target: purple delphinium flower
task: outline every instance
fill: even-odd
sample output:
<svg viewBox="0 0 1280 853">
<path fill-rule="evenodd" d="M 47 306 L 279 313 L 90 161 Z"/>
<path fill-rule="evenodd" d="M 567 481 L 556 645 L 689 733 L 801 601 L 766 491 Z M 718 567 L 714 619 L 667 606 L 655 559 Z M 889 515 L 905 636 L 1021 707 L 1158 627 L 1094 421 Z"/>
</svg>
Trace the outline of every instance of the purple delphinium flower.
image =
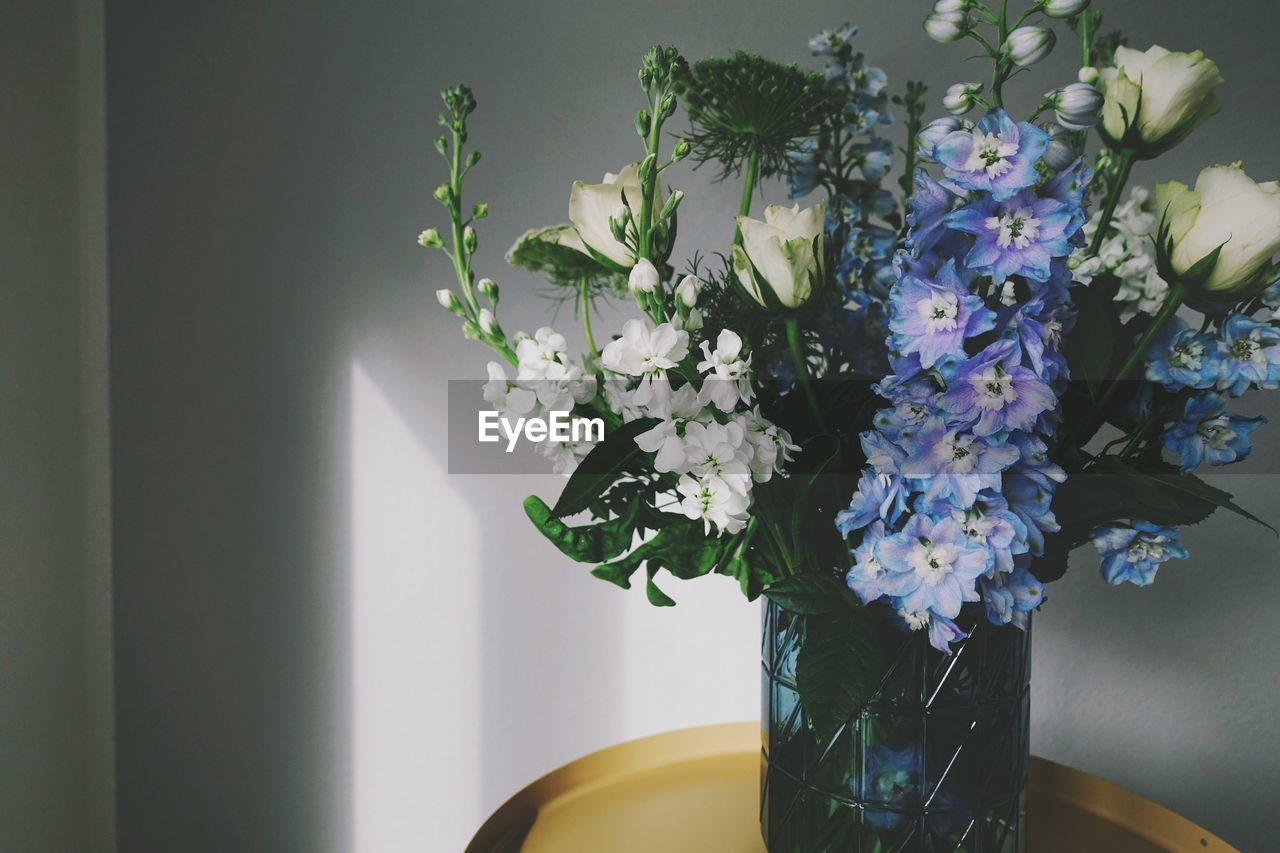
<svg viewBox="0 0 1280 853">
<path fill-rule="evenodd" d="M 836 513 L 836 528 L 845 536 L 876 521 L 883 520 L 893 524 L 907 508 L 906 500 L 907 496 L 899 478 L 884 474 L 876 474 L 873 469 L 865 469 L 862 474 L 848 508 Z"/>
<path fill-rule="evenodd" d="M 952 210 L 956 198 L 951 192 L 936 181 L 925 170 L 918 170 L 914 177 L 914 191 L 908 202 L 906 220 L 908 225 L 907 246 L 918 255 L 930 251 L 947 230 L 945 218 Z"/>
<path fill-rule="evenodd" d="M 1237 398 L 1252 385 L 1264 389 L 1280 388 L 1280 329 L 1238 313 L 1230 316 L 1223 325 L 1221 339 L 1218 343 L 1220 369 L 1217 389 Z"/>
<path fill-rule="evenodd" d="M 1147 352 L 1146 378 L 1154 382 L 1162 383 L 1167 390 L 1176 391 L 1183 388 L 1202 389 L 1212 388 L 1218 381 L 1221 371 L 1220 355 L 1215 341 L 1210 336 L 1191 329 L 1176 315 L 1164 328 Z"/>
<path fill-rule="evenodd" d="M 1017 448 L 1003 442 L 997 443 L 947 425 L 941 418 L 935 418 L 915 435 L 907 448 L 908 456 L 901 466 L 902 472 L 924 496 L 926 502 L 950 500 L 953 505 L 966 509 L 972 506 L 979 492 L 985 489 L 1000 490 L 1001 474 L 1019 459 L 1020 454 Z"/>
<path fill-rule="evenodd" d="M 958 521 L 968 540 L 992 551 L 994 563 L 992 573 L 1013 571 L 1015 563 L 1014 555 L 1027 553 L 1026 524 L 1008 509 L 1007 502 L 1001 497 L 994 495 L 986 498 L 980 498 L 969 510 L 951 509 L 951 516 Z"/>
<path fill-rule="evenodd" d="M 1127 581 L 1139 586 L 1146 586 L 1151 584 L 1159 567 L 1170 558 L 1185 559 L 1188 555 L 1187 549 L 1178 541 L 1176 529 L 1157 525 L 1141 520 L 1133 520 L 1130 526 L 1108 526 L 1095 529 L 1091 537 L 1096 549 L 1103 558 L 1100 569 L 1101 576 L 1108 584 L 1117 585 Z"/>
<path fill-rule="evenodd" d="M 885 573 L 875 557 L 875 547 L 884 537 L 884 524 L 876 520 L 866 530 L 858 547 L 853 550 L 854 565 L 846 574 L 846 583 L 865 605 L 880 598 L 885 594 L 881 585 Z"/>
<path fill-rule="evenodd" d="M 1031 124 L 1015 122 L 1005 111 L 996 109 L 986 114 L 972 130 L 958 130 L 949 134 L 934 146 L 932 155 L 943 167 L 946 178 L 962 190 L 988 192 L 998 201 L 1010 198 L 1022 190 L 1035 184 L 1039 177 L 1036 166 L 1050 142 L 1048 134 Z"/>
<path fill-rule="evenodd" d="M 949 388 L 939 399 L 939 403 L 956 422 L 972 423 L 972 431 L 979 436 L 989 436 L 1005 430 L 1029 430 L 1033 428 L 1039 415 L 1055 406 L 1057 401 L 1052 389 L 1032 370 L 1020 364 L 1020 352 L 1016 341 L 1005 340 L 993 344 L 977 355 L 959 364 L 949 377 Z"/>
<path fill-rule="evenodd" d="M 941 267 L 933 282 L 910 276 L 904 278 L 890 295 L 890 329 L 894 336 L 897 350 L 902 354 L 919 353 L 921 367 L 927 369 L 945 355 L 964 356 L 964 339 L 989 330 L 994 324 L 994 313 L 985 307 L 981 298 L 970 291 L 957 273 L 954 261 L 949 261 Z"/>
<path fill-rule="evenodd" d="M 1170 427 L 1164 434 L 1163 445 L 1181 456 L 1181 469 L 1184 473 L 1192 471 L 1205 461 L 1212 465 L 1225 465 L 1245 459 L 1251 452 L 1250 433 L 1266 422 L 1264 417 L 1248 417 L 1226 412 L 1226 400 L 1218 394 L 1208 392 L 1194 396 L 1186 402 L 1182 420 Z"/>
<path fill-rule="evenodd" d="M 947 518 L 936 521 L 922 513 L 911 517 L 902 531 L 884 537 L 875 545 L 875 558 L 884 573 L 881 588 L 899 604 L 898 609 L 913 613 L 927 612 L 952 620 L 958 615 L 964 602 L 979 600 L 976 584 L 978 578 L 989 570 L 993 558 L 988 550 L 969 541 L 955 519 Z"/>
<path fill-rule="evenodd" d="M 1001 283 L 1015 274 L 1040 283 L 1051 277 L 1051 260 L 1071 253 L 1071 238 L 1080 227 L 1080 209 L 1051 198 L 1042 198 L 1029 191 L 1003 200 L 988 196 L 949 214 L 945 220 L 951 228 L 972 234 L 976 239 L 965 260 L 968 267 Z"/>
</svg>

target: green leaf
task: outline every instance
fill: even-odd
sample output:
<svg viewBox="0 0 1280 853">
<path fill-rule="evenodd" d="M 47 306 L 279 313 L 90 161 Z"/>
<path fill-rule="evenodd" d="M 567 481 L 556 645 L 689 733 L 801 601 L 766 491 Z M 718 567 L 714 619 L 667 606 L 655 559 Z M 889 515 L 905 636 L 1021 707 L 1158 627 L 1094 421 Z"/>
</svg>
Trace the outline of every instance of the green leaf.
<svg viewBox="0 0 1280 853">
<path fill-rule="evenodd" d="M 646 593 L 649 601 L 653 606 L 662 607 L 676 606 L 676 602 L 668 596 L 654 583 L 654 579 L 657 569 L 651 565 L 647 570 Z"/>
<path fill-rule="evenodd" d="M 877 689 L 883 668 L 882 657 L 872 615 L 863 607 L 828 616 L 806 617 L 806 636 L 798 656 L 796 674 L 799 694 L 817 735 L 825 740 L 859 712 Z"/>
<path fill-rule="evenodd" d="M 809 615 L 836 613 L 848 606 L 847 589 L 836 579 L 827 573 L 805 572 L 790 577 L 766 587 L 764 593 L 767 598 L 790 612 Z"/>
<path fill-rule="evenodd" d="M 580 562 L 591 562 L 596 563 L 609 560 L 624 552 L 631 544 L 638 501 L 633 500 L 625 513 L 617 518 L 597 524 L 571 527 L 553 516 L 551 511 L 542 499 L 536 496 L 530 496 L 523 502 L 526 514 L 537 528 L 566 555 Z"/>
<path fill-rule="evenodd" d="M 635 441 L 635 437 L 656 425 L 658 421 L 652 418 L 643 418 L 623 425 L 609 432 L 603 441 L 594 447 L 582 461 L 571 476 L 552 511 L 553 517 L 562 518 L 582 511 L 614 484 L 629 464 L 640 456 L 641 452 Z"/>
</svg>

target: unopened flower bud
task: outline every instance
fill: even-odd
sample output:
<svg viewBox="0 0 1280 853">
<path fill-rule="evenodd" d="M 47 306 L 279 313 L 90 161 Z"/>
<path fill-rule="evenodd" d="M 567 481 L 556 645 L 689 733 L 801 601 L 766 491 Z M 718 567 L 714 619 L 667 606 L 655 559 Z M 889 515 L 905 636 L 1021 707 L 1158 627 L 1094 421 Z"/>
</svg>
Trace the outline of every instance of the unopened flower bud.
<svg viewBox="0 0 1280 853">
<path fill-rule="evenodd" d="M 969 0 L 936 0 L 933 9 L 933 13 L 940 13 L 944 14 L 967 11 L 970 5 Z"/>
<path fill-rule="evenodd" d="M 972 110 L 983 87 L 978 83 L 956 83 L 949 87 L 943 99 L 944 108 L 954 116 L 960 116 Z"/>
<path fill-rule="evenodd" d="M 675 143 L 673 154 L 673 161 L 678 161 L 687 157 L 690 152 L 691 148 L 690 144 L 687 140 L 682 138 Z"/>
<path fill-rule="evenodd" d="M 481 154 L 479 150 L 474 150 L 469 153 L 466 163 L 468 169 L 469 168 L 473 167 L 481 161 Z"/>
<path fill-rule="evenodd" d="M 971 27 L 971 23 L 967 14 L 962 11 L 939 12 L 934 10 L 924 21 L 924 28 L 929 37 L 941 43 L 947 43 L 956 41 L 965 36 Z"/>
<path fill-rule="evenodd" d="M 444 156 L 447 152 L 447 141 L 445 136 L 441 135 L 435 139 L 435 147 L 438 152 Z"/>
<path fill-rule="evenodd" d="M 696 306 L 699 293 L 702 287 L 702 281 L 696 276 L 691 274 L 684 277 L 676 288 L 676 294 L 686 308 L 693 308 Z"/>
<path fill-rule="evenodd" d="M 442 204 L 448 206 L 451 201 L 453 193 L 449 184 L 445 183 L 438 186 L 433 193 L 435 199 Z"/>
<path fill-rule="evenodd" d="M 476 323 L 468 319 L 462 325 L 464 337 L 469 340 L 481 340 L 484 336 L 483 332 Z"/>
<path fill-rule="evenodd" d="M 642 138 L 647 138 L 650 128 L 650 116 L 647 110 L 641 108 L 637 113 L 635 119 L 635 127 L 638 135 Z"/>
<path fill-rule="evenodd" d="M 463 244 L 465 249 L 469 254 L 473 254 L 477 250 L 478 238 L 474 228 L 467 226 L 463 231 Z"/>
<path fill-rule="evenodd" d="M 684 192 L 678 189 L 672 191 L 664 205 L 659 218 L 660 220 L 664 220 L 674 214 L 684 196 Z"/>
<path fill-rule="evenodd" d="M 932 121 L 921 130 L 916 140 L 918 154 L 921 158 L 932 160 L 935 146 L 950 134 L 963 128 L 960 119 L 953 117 L 944 117 Z"/>
<path fill-rule="evenodd" d="M 487 202 L 478 202 L 473 206 L 472 213 L 472 219 L 478 220 L 487 217 L 489 209 Z"/>
<path fill-rule="evenodd" d="M 477 284 L 478 291 L 492 304 L 496 306 L 499 300 L 499 289 L 496 283 L 491 279 L 486 277 L 479 280 Z"/>
<path fill-rule="evenodd" d="M 443 248 L 443 241 L 437 229 L 433 228 L 428 228 L 420 233 L 418 240 L 419 244 L 426 248 Z"/>
<path fill-rule="evenodd" d="M 1001 49 L 1004 56 L 1018 66 L 1025 67 L 1037 64 L 1050 54 L 1056 42 L 1056 36 L 1052 30 L 1036 26 L 1025 26 L 1014 30 L 1009 35 Z"/>
<path fill-rule="evenodd" d="M 1090 4 L 1090 0 L 1044 0 L 1042 10 L 1047 16 L 1055 18 L 1069 18 L 1074 17 L 1084 11 Z"/>
<path fill-rule="evenodd" d="M 609 225 L 612 236 L 619 244 L 626 244 L 626 226 L 630 219 L 631 214 L 629 208 L 625 205 L 620 205 L 614 209 L 609 219 Z"/>
<path fill-rule="evenodd" d="M 1069 85 L 1051 95 L 1058 123 L 1071 131 L 1081 131 L 1093 126 L 1100 121 L 1104 97 L 1100 91 L 1089 84 L 1078 82 Z"/>
<path fill-rule="evenodd" d="M 1044 163 L 1056 171 L 1060 171 L 1069 167 L 1078 157 L 1072 138 L 1072 131 L 1060 125 L 1055 124 L 1049 128 L 1050 141 L 1044 153 Z"/>
<path fill-rule="evenodd" d="M 636 261 L 629 274 L 628 282 L 630 290 L 634 293 L 651 293 L 657 288 L 659 281 L 659 275 L 653 264 L 648 259 L 642 258 Z"/>
<path fill-rule="evenodd" d="M 460 302 L 452 291 L 446 288 L 443 288 L 436 291 L 436 297 L 441 306 L 453 313 L 461 316 L 464 312 Z"/>
<path fill-rule="evenodd" d="M 1085 66 L 1080 68 L 1077 77 L 1078 81 L 1084 83 L 1091 85 L 1095 85 L 1099 80 L 1101 76 L 1098 68 L 1091 66 Z"/>
<path fill-rule="evenodd" d="M 478 323 L 482 331 L 487 335 L 496 337 L 500 335 L 501 329 L 492 311 L 487 308 L 481 308 L 478 313 Z"/>
</svg>

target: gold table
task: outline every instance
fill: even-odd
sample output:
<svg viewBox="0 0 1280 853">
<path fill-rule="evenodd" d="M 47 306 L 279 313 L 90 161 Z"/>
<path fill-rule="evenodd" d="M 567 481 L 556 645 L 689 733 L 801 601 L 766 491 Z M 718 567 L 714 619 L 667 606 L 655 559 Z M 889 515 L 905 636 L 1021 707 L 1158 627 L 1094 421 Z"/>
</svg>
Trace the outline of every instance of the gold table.
<svg viewBox="0 0 1280 853">
<path fill-rule="evenodd" d="M 513 796 L 486 821 L 467 847 L 469 853 L 765 853 L 757 821 L 761 754 L 759 723 L 738 723 L 692 728 L 631 741 L 590 754 L 544 776 Z M 1034 756 L 1030 766 L 1029 809 L 1032 853 L 1239 853 L 1233 847 L 1165 808 L 1101 779 Z"/>
</svg>

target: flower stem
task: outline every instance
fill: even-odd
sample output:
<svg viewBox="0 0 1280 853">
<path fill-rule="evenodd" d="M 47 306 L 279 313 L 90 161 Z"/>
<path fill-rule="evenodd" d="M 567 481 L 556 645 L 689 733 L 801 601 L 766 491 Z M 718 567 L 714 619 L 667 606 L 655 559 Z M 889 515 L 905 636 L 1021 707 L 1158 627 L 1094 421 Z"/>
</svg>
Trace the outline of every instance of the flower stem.
<svg viewBox="0 0 1280 853">
<path fill-rule="evenodd" d="M 1093 257 L 1097 256 L 1104 241 L 1120 198 L 1127 183 L 1135 160 L 1136 151 L 1131 148 L 1125 148 L 1120 151 L 1119 169 L 1115 179 L 1109 188 L 1108 196 L 1096 232 L 1088 250 L 1088 256 Z"/>
<path fill-rule="evenodd" d="M 1110 382 L 1099 400 L 1097 411 L 1102 412 L 1122 383 L 1144 357 L 1147 350 L 1166 324 L 1176 313 L 1186 296 L 1186 285 L 1180 282 L 1172 282 L 1163 303 L 1152 322 L 1132 350 L 1115 377 Z"/>
<path fill-rule="evenodd" d="M 738 216 L 749 216 L 750 208 L 758 177 L 759 153 L 758 148 L 753 148 L 748 157 L 743 189 L 738 212 Z M 735 226 L 734 244 L 741 244 L 742 236 L 740 227 Z"/>
<path fill-rule="evenodd" d="M 831 433 L 827 424 L 816 395 L 800 337 L 799 319 L 792 313 L 786 317 L 785 324 L 788 345 L 797 374 L 798 381 L 816 423 L 823 433 Z"/>
<path fill-rule="evenodd" d="M 593 336 L 590 317 L 590 311 L 591 305 L 589 297 L 588 278 L 583 274 L 580 278 L 579 295 L 579 309 L 581 313 L 583 329 L 587 344 L 593 357 L 598 359 L 600 354 Z"/>
<path fill-rule="evenodd" d="M 998 47 L 995 55 L 996 61 L 992 84 L 992 108 L 1003 108 L 1002 88 L 1007 77 L 1008 63 L 1001 54 L 1004 48 L 1009 33 L 1008 22 L 1008 0 L 1001 0 L 1001 5 L 998 22 Z"/>
</svg>

